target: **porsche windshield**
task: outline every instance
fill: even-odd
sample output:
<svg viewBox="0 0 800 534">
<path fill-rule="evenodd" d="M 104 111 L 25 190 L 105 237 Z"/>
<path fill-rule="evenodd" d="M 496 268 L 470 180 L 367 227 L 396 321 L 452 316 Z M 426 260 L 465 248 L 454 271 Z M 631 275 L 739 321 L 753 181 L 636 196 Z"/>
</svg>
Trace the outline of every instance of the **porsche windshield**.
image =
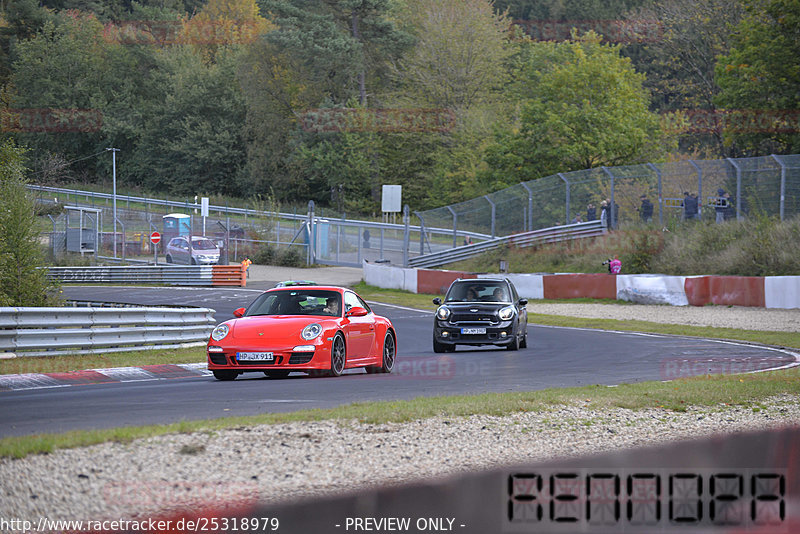
<svg viewBox="0 0 800 534">
<path fill-rule="evenodd" d="M 502 282 L 492 282 L 477 281 L 473 282 L 462 282 L 453 284 L 450 288 L 446 296 L 445 302 L 510 302 L 507 285 Z"/>
<path fill-rule="evenodd" d="M 262 294 L 248 308 L 244 316 L 269 315 L 302 315 L 341 316 L 341 294 L 335 291 L 306 289 L 292 289 L 290 290 L 272 291 Z"/>
</svg>

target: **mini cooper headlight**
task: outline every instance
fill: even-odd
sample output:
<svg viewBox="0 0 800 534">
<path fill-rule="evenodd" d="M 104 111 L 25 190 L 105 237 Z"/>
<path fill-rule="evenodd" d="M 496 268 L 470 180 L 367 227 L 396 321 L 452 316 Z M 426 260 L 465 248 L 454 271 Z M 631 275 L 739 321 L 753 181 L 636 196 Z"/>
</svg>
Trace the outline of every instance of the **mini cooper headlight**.
<svg viewBox="0 0 800 534">
<path fill-rule="evenodd" d="M 229 332 L 229 326 L 223 323 L 216 326 L 213 330 L 211 334 L 211 338 L 215 341 L 220 341 L 226 337 Z"/>
<path fill-rule="evenodd" d="M 306 326 L 301 333 L 301 337 L 305 340 L 310 340 L 314 339 L 319 336 L 322 332 L 322 328 L 320 324 L 316 323 L 313 323 Z"/>
<path fill-rule="evenodd" d="M 451 311 L 448 307 L 444 306 L 442 306 L 437 309 L 436 313 L 437 317 L 441 320 L 446 320 L 450 317 L 451 313 Z"/>
<path fill-rule="evenodd" d="M 514 315 L 515 310 L 513 306 L 508 306 L 501 309 L 498 314 L 500 319 L 504 321 L 507 321 L 512 319 Z"/>
</svg>

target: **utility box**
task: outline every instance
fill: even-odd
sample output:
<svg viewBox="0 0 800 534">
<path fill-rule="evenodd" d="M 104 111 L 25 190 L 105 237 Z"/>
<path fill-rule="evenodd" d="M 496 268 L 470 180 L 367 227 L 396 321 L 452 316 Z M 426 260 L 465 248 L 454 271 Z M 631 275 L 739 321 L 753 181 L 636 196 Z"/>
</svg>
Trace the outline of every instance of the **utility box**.
<svg viewBox="0 0 800 534">
<path fill-rule="evenodd" d="M 163 232 L 162 239 L 166 242 L 177 236 L 189 236 L 191 227 L 191 217 L 188 215 L 177 213 L 174 213 L 163 216 Z"/>
</svg>

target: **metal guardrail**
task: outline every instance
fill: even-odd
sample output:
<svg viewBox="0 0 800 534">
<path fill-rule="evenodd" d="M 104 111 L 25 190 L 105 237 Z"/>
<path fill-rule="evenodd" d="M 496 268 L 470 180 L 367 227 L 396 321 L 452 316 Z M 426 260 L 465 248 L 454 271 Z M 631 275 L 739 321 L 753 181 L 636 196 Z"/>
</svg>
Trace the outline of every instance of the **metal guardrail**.
<svg viewBox="0 0 800 534">
<path fill-rule="evenodd" d="M 433 267 L 474 257 L 507 244 L 519 247 L 527 247 L 546 243 L 600 236 L 604 234 L 607 230 L 600 220 L 548 228 L 498 238 L 479 243 L 458 247 L 450 250 L 419 256 L 409 260 L 409 267 Z"/>
<path fill-rule="evenodd" d="M 47 267 L 48 279 L 65 283 L 75 282 L 92 283 L 160 284 L 188 286 L 215 286 L 226 285 L 245 286 L 245 272 L 240 265 L 226 266 L 160 266 L 101 266 L 79 267 Z"/>
<path fill-rule="evenodd" d="M 110 308 L 0 307 L 0 352 L 8 352 L 23 356 L 45 356 L 65 354 L 142 350 L 198 344 L 206 341 L 216 322 L 213 316 L 216 310 L 205 308 Z"/>
</svg>

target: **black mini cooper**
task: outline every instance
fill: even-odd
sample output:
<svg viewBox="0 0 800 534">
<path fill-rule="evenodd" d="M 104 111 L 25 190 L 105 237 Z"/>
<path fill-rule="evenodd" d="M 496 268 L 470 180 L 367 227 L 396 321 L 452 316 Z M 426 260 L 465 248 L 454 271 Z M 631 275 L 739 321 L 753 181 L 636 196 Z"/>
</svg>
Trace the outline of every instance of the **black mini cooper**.
<svg viewBox="0 0 800 534">
<path fill-rule="evenodd" d="M 503 346 L 509 350 L 516 350 L 527 347 L 527 300 L 519 298 L 516 288 L 508 279 L 502 278 L 493 279 L 483 278 L 481 279 L 458 279 L 453 282 L 446 293 L 444 303 L 438 298 L 433 299 L 433 303 L 439 305 L 434 317 L 433 350 L 437 353 L 454 351 L 457 345 L 490 345 Z"/>
</svg>

